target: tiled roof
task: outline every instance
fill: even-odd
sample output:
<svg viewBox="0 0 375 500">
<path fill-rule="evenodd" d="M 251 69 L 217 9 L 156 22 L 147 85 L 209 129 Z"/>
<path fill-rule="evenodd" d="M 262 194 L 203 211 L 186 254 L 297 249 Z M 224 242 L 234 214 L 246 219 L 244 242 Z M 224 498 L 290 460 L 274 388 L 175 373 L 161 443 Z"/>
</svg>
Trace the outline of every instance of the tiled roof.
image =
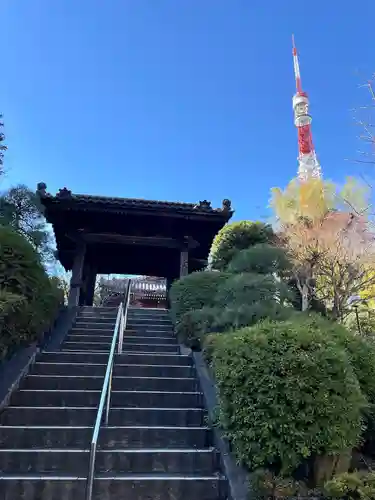
<svg viewBox="0 0 375 500">
<path fill-rule="evenodd" d="M 196 211 L 209 213 L 211 212 L 231 214 L 231 204 L 229 200 L 224 200 L 222 208 L 214 209 L 211 207 L 211 203 L 206 200 L 200 201 L 197 203 L 192 203 L 161 201 L 132 198 L 125 198 L 101 196 L 80 194 L 74 194 L 66 188 L 60 189 L 58 193 L 54 196 L 46 192 L 47 186 L 43 183 L 39 183 L 37 191 L 43 200 L 60 201 L 73 201 L 80 204 L 96 205 L 101 205 L 111 207 L 116 207 L 120 209 L 134 207 L 140 208 L 163 209 L 172 209 L 184 211 Z"/>
</svg>

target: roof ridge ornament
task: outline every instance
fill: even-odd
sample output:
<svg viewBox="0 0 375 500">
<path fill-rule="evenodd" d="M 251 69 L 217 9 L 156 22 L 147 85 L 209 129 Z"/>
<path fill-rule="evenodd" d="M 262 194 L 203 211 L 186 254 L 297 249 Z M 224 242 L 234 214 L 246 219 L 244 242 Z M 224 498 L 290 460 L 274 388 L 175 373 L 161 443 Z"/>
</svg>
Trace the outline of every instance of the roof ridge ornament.
<svg viewBox="0 0 375 500">
<path fill-rule="evenodd" d="M 71 198 L 72 196 L 72 192 L 65 187 L 63 189 L 59 189 L 58 193 L 57 193 L 56 197 L 62 199 L 60 198 L 64 199 Z"/>
<path fill-rule="evenodd" d="M 40 196 L 41 197 L 45 198 L 45 197 L 49 196 L 47 192 L 47 187 L 46 183 L 42 182 L 39 182 L 37 185 L 37 187 L 36 194 Z"/>
<path fill-rule="evenodd" d="M 211 202 L 205 199 L 206 200 L 200 201 L 199 200 L 199 204 L 194 207 L 195 208 L 208 210 L 212 210 L 211 203 Z"/>
<path fill-rule="evenodd" d="M 232 208 L 231 204 L 231 200 L 227 199 L 224 199 L 222 202 L 222 211 L 225 212 L 231 212 Z"/>
</svg>

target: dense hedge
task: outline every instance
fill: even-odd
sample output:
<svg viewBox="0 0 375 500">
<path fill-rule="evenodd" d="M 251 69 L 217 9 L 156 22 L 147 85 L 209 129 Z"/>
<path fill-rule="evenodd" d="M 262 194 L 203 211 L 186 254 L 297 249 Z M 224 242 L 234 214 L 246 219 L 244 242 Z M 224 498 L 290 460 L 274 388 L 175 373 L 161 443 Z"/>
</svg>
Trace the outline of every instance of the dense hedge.
<svg viewBox="0 0 375 500">
<path fill-rule="evenodd" d="M 27 345 L 38 339 L 52 323 L 57 314 L 58 309 L 63 303 L 63 291 L 59 286 L 59 280 L 49 277 L 44 269 L 38 254 L 31 244 L 21 235 L 6 227 L 0 227 L 0 359 L 10 354 L 20 345 Z"/>
<path fill-rule="evenodd" d="M 229 274 L 211 271 L 200 271 L 192 273 L 173 283 L 170 291 L 171 309 L 171 315 L 175 324 L 179 322 L 182 316 L 189 311 L 200 309 L 203 307 L 211 307 L 215 305 L 215 298 L 217 290 L 220 284 L 228 278 Z"/>
<path fill-rule="evenodd" d="M 331 499 L 360 500 L 373 500 L 375 497 L 375 471 L 360 471 L 362 472 L 345 473 L 338 476 L 327 482 L 324 489 L 325 494 L 325 498 Z"/>
<path fill-rule="evenodd" d="M 221 311 L 217 308 L 208 307 L 204 307 L 201 309 L 189 311 L 182 315 L 179 321 L 176 325 L 176 332 L 179 342 L 184 344 L 194 350 L 200 350 L 202 341 L 207 334 L 218 330 L 218 319 Z"/>
<path fill-rule="evenodd" d="M 267 244 L 259 244 L 250 248 L 237 252 L 231 261 L 228 266 L 228 271 L 232 273 L 249 273 L 266 274 L 279 273 L 287 270 L 291 267 L 290 262 L 286 253 L 283 249 Z"/>
<path fill-rule="evenodd" d="M 262 243 L 268 243 L 273 240 L 274 234 L 271 226 L 260 222 L 244 221 L 238 221 L 224 226 L 215 237 L 211 248 L 209 260 L 212 268 L 221 271 L 226 270 L 228 265 L 238 251 L 246 249 L 254 245 Z"/>
<path fill-rule="evenodd" d="M 365 430 L 363 435 L 362 450 L 368 455 L 375 457 L 375 339 L 369 337 L 365 337 L 348 330 L 343 326 L 335 322 L 322 319 L 322 317 L 316 314 L 311 314 L 309 319 L 311 327 L 320 330 L 323 328 L 328 336 L 335 339 L 346 351 L 355 373 L 358 379 L 362 392 L 366 396 L 368 404 L 364 411 L 364 415 Z M 299 319 L 303 322 L 303 316 Z"/>
<path fill-rule="evenodd" d="M 324 331 L 320 331 L 306 319 L 304 323 L 297 321 L 276 322 L 266 321 L 227 335 L 217 335 L 214 340 L 210 337 L 209 353 L 218 388 L 220 408 L 220 422 L 231 441 L 238 460 L 250 469 L 265 467 L 284 474 L 292 471 L 307 458 L 315 454 L 338 452 L 353 447 L 359 440 L 362 425 L 361 410 L 366 406 L 366 400 L 361 391 L 359 383 L 344 348 Z"/>
<path fill-rule="evenodd" d="M 341 345 L 346 351 L 360 384 L 362 392 L 364 393 L 369 403 L 375 404 L 375 344 L 373 341 L 348 330 L 343 326 L 336 322 L 327 320 L 317 314 L 311 313 L 307 315 L 302 314 L 295 316 L 295 321 L 300 321 L 301 327 L 307 321 L 311 330 L 322 331 L 326 332 L 327 336 L 333 339 Z"/>
</svg>

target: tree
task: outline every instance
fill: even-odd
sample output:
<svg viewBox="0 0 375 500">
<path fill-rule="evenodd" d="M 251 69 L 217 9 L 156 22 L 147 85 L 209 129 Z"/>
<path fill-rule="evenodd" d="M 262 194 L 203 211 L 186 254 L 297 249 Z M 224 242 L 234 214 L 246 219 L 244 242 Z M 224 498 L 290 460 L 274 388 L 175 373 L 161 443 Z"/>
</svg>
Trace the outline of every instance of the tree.
<svg viewBox="0 0 375 500">
<path fill-rule="evenodd" d="M 24 185 L 20 185 L 12 187 L 0 196 L 0 225 L 12 227 L 17 232 L 23 235 L 38 251 L 42 256 L 45 261 L 51 260 L 53 256 L 53 250 L 51 236 L 47 228 L 45 220 L 43 216 L 43 209 L 41 204 L 37 195 Z"/>
<path fill-rule="evenodd" d="M 277 221 L 281 226 L 293 224 L 303 219 L 313 222 L 323 220 L 326 215 L 333 211 L 337 211 L 354 212 L 358 214 L 363 214 L 369 203 L 370 192 L 368 186 L 353 177 L 347 177 L 343 186 L 336 185 L 330 181 L 312 178 L 302 181 L 297 178 L 292 179 L 284 190 L 277 188 L 271 188 L 271 196 L 270 205 L 273 210 L 276 217 Z"/>
<path fill-rule="evenodd" d="M 4 173 L 3 172 L 3 167 L 4 153 L 7 149 L 7 147 L 3 142 L 5 138 L 5 136 L 1 131 L 4 126 L 2 119 L 3 117 L 1 113 L 0 115 L 0 174 Z"/>
<path fill-rule="evenodd" d="M 284 191 L 278 188 L 272 189 L 271 205 L 279 225 L 279 238 L 281 245 L 286 247 L 294 264 L 291 283 L 297 288 L 301 297 L 301 309 L 304 311 L 310 308 L 312 301 L 319 298 L 332 309 L 334 316 L 341 314 L 345 293 L 341 293 L 339 300 L 338 290 L 342 291 L 343 281 L 346 285 L 346 292 L 355 289 L 354 282 L 349 287 L 349 280 L 357 280 L 353 276 L 353 269 L 356 269 L 355 275 L 361 274 L 364 269 L 368 274 L 368 266 L 362 254 L 360 264 L 353 250 L 354 240 L 356 251 L 367 249 L 365 253 L 371 253 L 367 245 L 359 245 L 360 239 L 366 235 L 371 239 L 364 217 L 359 215 L 368 204 L 369 192 L 367 187 L 354 178 L 348 177 L 344 185 L 340 187 L 331 182 L 312 178 L 302 181 L 293 178 Z M 349 263 L 353 264 L 353 268 L 349 273 Z M 328 277 L 323 277 L 325 271 Z"/>
<path fill-rule="evenodd" d="M 294 264 L 293 275 L 297 287 L 301 295 L 303 311 L 309 309 L 312 298 L 316 297 L 323 301 L 332 314 L 333 318 L 343 320 L 350 310 L 347 303 L 350 296 L 359 294 L 363 290 L 375 285 L 375 275 L 372 271 L 375 261 L 374 235 L 369 231 L 368 224 L 364 218 L 353 214 L 338 212 L 330 212 L 321 220 L 312 221 L 303 220 L 284 228 L 282 244 L 286 247 Z"/>
<path fill-rule="evenodd" d="M 248 221 L 244 220 L 225 225 L 218 233 L 215 237 L 210 251 L 209 262 L 209 267 L 214 270 L 225 271 L 228 265 L 238 251 L 244 250 L 261 243 L 270 243 L 274 236 L 274 234 L 271 226 L 257 221 Z"/>
</svg>

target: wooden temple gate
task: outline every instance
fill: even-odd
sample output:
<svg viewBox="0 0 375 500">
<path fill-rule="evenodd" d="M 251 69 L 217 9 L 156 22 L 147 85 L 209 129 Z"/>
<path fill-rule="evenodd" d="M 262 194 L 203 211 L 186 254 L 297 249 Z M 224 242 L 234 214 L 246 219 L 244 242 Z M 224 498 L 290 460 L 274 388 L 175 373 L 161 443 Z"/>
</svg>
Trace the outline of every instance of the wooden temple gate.
<svg viewBox="0 0 375 500">
<path fill-rule="evenodd" d="M 204 269 L 206 265 L 213 238 L 232 216 L 231 201 L 223 199 L 222 208 L 213 209 L 211 203 L 205 200 L 198 203 L 185 203 L 109 197 L 74 194 L 66 188 L 60 189 L 56 195 L 48 194 L 46 183 L 39 183 L 37 189 L 47 222 L 51 223 L 55 234 L 57 247 L 57 257 L 65 269 L 72 272 L 68 305 L 72 307 L 79 305 L 92 305 L 97 275 L 121 274 L 160 277 L 165 280 L 165 289 L 159 288 L 159 283 L 154 282 L 155 290 L 146 287 L 151 283 L 140 284 L 134 300 L 140 300 L 143 305 L 155 299 L 158 293 L 167 293 L 173 281 L 191 272 Z"/>
</svg>

